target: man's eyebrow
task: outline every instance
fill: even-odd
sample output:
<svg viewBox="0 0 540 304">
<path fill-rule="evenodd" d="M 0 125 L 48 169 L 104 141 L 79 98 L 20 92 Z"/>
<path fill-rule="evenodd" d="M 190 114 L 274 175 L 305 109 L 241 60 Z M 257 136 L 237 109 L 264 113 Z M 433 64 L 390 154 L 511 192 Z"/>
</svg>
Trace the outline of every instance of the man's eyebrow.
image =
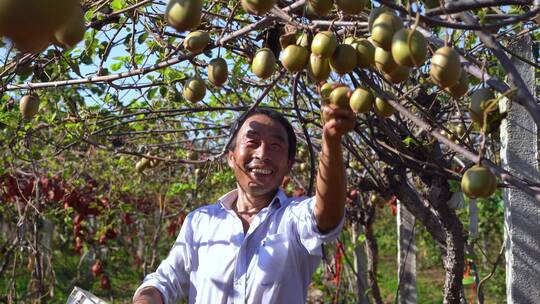
<svg viewBox="0 0 540 304">
<path fill-rule="evenodd" d="M 246 131 L 246 135 L 259 135 L 259 131 L 258 133 L 257 131 L 252 129 L 249 129 Z"/>
<path fill-rule="evenodd" d="M 272 134 L 272 138 L 273 137 L 281 141 L 281 142 L 285 142 L 285 138 L 280 134 Z"/>
</svg>

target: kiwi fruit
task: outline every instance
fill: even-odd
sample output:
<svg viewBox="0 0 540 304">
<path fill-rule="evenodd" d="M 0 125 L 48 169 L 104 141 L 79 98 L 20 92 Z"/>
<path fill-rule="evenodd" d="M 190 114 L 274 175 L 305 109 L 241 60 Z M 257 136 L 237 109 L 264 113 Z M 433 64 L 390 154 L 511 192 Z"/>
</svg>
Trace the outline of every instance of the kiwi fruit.
<svg viewBox="0 0 540 304">
<path fill-rule="evenodd" d="M 488 88 L 481 88 L 473 93 L 471 96 L 471 102 L 469 108 L 469 112 L 471 116 L 471 119 L 482 127 L 483 123 L 484 114 L 486 106 L 486 102 L 490 100 L 495 98 L 493 91 Z"/>
<path fill-rule="evenodd" d="M 38 1 L 32 0 L 2 0 L 0 3 L 0 34 L 9 38 L 20 51 L 34 53 L 44 50 L 50 43 L 55 31 L 59 29 L 64 24 L 68 22 L 68 19 L 73 15 L 72 8 L 79 3 L 74 0 L 42 0 Z"/>
<path fill-rule="evenodd" d="M 339 44 L 336 49 L 334 53 L 330 59 L 330 65 L 333 70 L 337 73 L 341 75 L 351 72 L 355 68 L 357 64 L 357 53 L 354 47 L 350 45 L 346 44 Z"/>
<path fill-rule="evenodd" d="M 334 85 L 331 83 L 327 83 L 329 82 L 325 83 L 320 87 L 320 93 L 323 104 L 327 104 L 330 103 L 330 99 L 329 101 L 330 95 L 334 89 Z"/>
<path fill-rule="evenodd" d="M 329 62 L 329 59 L 325 59 L 321 58 L 314 54 L 311 54 L 309 60 L 308 70 L 313 79 L 319 82 L 326 80 L 330 75 L 331 70 Z"/>
<path fill-rule="evenodd" d="M 366 113 L 371 109 L 375 99 L 371 91 L 361 88 L 356 88 L 352 94 L 349 101 L 350 108 L 356 113 Z"/>
<path fill-rule="evenodd" d="M 402 82 L 408 79 L 410 72 L 410 68 L 406 66 L 397 66 L 392 72 L 388 73 L 383 73 L 383 77 L 387 80 L 395 84 L 401 83 Z"/>
<path fill-rule="evenodd" d="M 340 86 L 333 89 L 329 96 L 329 101 L 330 103 L 339 107 L 349 107 L 349 101 L 350 97 L 349 96 L 350 92 L 351 92 L 349 88 L 345 86 Z"/>
<path fill-rule="evenodd" d="M 357 53 L 357 66 L 360 68 L 369 68 L 374 66 L 375 62 L 375 48 L 371 42 L 367 39 L 360 39 L 355 41 L 352 45 L 356 49 Z"/>
<path fill-rule="evenodd" d="M 34 117 L 37 113 L 39 109 L 39 98 L 35 95 L 31 94 L 29 95 L 25 95 L 21 98 L 20 102 L 19 107 L 20 112 L 23 118 L 28 119 L 30 119 Z"/>
<path fill-rule="evenodd" d="M 311 9 L 313 13 L 317 16 L 322 17 L 326 16 L 332 10 L 334 2 L 333 0 L 308 0 L 306 4 L 308 10 Z"/>
<path fill-rule="evenodd" d="M 142 173 L 146 168 L 150 167 L 151 162 L 150 159 L 143 157 L 137 162 L 135 166 L 135 170 L 139 173 Z"/>
<path fill-rule="evenodd" d="M 393 72 L 398 66 L 396 62 L 395 62 L 391 53 L 381 48 L 377 47 L 375 50 L 375 54 L 374 58 L 375 64 L 378 70 L 381 72 L 389 74 Z"/>
<path fill-rule="evenodd" d="M 303 159 L 307 157 L 308 156 L 308 152 L 307 149 L 302 146 L 298 149 L 297 156 L 299 159 Z"/>
<path fill-rule="evenodd" d="M 303 69 L 306 65 L 309 59 L 309 51 L 304 47 L 292 44 L 286 47 L 282 54 L 281 62 L 286 69 L 290 72 L 297 72 Z"/>
<path fill-rule="evenodd" d="M 32 38 L 31 39 L 19 38 L 11 38 L 14 45 L 18 50 L 24 53 L 38 53 L 44 51 L 48 47 L 50 43 L 50 39 L 43 36 Z"/>
<path fill-rule="evenodd" d="M 469 86 L 469 82 L 467 74 L 467 72 L 462 67 L 460 77 L 458 81 L 455 85 L 445 88 L 445 91 L 455 98 L 457 99 L 463 96 L 468 92 Z"/>
<path fill-rule="evenodd" d="M 385 100 L 383 98 L 377 97 L 374 105 L 375 113 L 380 116 L 386 118 L 390 117 L 391 115 L 395 113 L 396 109 Z"/>
<path fill-rule="evenodd" d="M 428 49 L 427 46 L 427 41 L 421 33 L 415 30 L 407 29 L 401 29 L 395 33 L 393 37 L 391 50 L 393 58 L 398 65 L 409 67 L 419 67 L 424 64 L 427 54 Z M 410 44 L 408 43 L 410 38 Z"/>
<path fill-rule="evenodd" d="M 194 28 L 200 25 L 202 14 L 203 0 L 169 0 L 165 13 L 165 18 L 168 24 L 180 32 L 186 31 Z"/>
<path fill-rule="evenodd" d="M 432 57 L 431 61 L 430 72 L 431 79 L 439 86 L 443 88 L 449 87 L 455 85 L 458 81 L 460 77 L 461 73 L 461 67 L 459 54 L 452 48 L 447 46 L 445 46 L 436 50 Z"/>
<path fill-rule="evenodd" d="M 336 4 L 338 9 L 347 14 L 354 15 L 356 15 L 360 13 L 364 8 L 366 4 L 367 0 L 336 0 Z"/>
<path fill-rule="evenodd" d="M 314 19 L 320 17 L 320 15 L 315 12 L 315 10 L 308 0 L 307 2 L 306 0 L 304 7 L 304 9 L 303 16 L 309 19 Z"/>
<path fill-rule="evenodd" d="M 311 40 L 310 34 L 306 32 L 305 32 L 301 34 L 300 34 L 297 39 L 296 41 L 296 45 L 306 48 L 309 48 Z"/>
<path fill-rule="evenodd" d="M 249 13 L 260 16 L 265 14 L 266 13 L 271 10 L 275 3 L 275 0 L 241 0 L 241 4 L 244 10 Z"/>
<path fill-rule="evenodd" d="M 54 34 L 55 41 L 59 42 L 61 46 L 68 48 L 72 48 L 83 39 L 86 30 L 85 26 L 85 22 L 84 11 L 80 5 L 73 5 L 73 11 L 70 16 L 66 23 L 61 26 Z"/>
<path fill-rule="evenodd" d="M 210 36 L 207 32 L 203 31 L 195 31 L 190 33 L 189 33 L 184 40 L 183 43 L 184 48 L 190 52 L 195 54 L 201 52 L 207 47 L 210 42 Z"/>
<path fill-rule="evenodd" d="M 258 50 L 252 62 L 251 67 L 253 73 L 257 76 L 262 79 L 266 79 L 270 77 L 274 73 L 275 69 L 276 61 L 274 53 L 268 48 L 265 48 Z"/>
<path fill-rule="evenodd" d="M 223 85 L 227 81 L 228 75 L 228 67 L 226 62 L 224 58 L 219 57 L 211 60 L 208 65 L 208 80 L 214 85 L 219 87 Z"/>
<path fill-rule="evenodd" d="M 22 78 L 26 78 L 33 74 L 34 69 L 31 63 L 32 62 L 27 62 L 23 64 L 19 63 L 16 68 L 15 73 Z"/>
<path fill-rule="evenodd" d="M 395 14 L 394 11 L 389 8 L 384 6 L 379 6 L 381 7 L 376 7 L 372 8 L 368 17 L 368 29 L 370 33 L 372 30 L 373 24 L 375 20 L 381 13 L 385 12 L 393 14 Z"/>
<path fill-rule="evenodd" d="M 374 45 L 387 51 L 391 51 L 392 44 L 392 40 L 395 33 L 403 28 L 403 23 L 401 19 L 392 13 L 386 12 L 381 12 L 378 16 L 374 21 L 371 30 L 371 38 Z"/>
<path fill-rule="evenodd" d="M 205 82 L 201 79 L 197 77 L 192 77 L 194 78 L 189 79 L 185 85 L 184 86 L 183 93 L 183 97 L 187 100 L 194 103 L 199 101 L 203 99 L 206 94 L 206 87 Z"/>
<path fill-rule="evenodd" d="M 337 40 L 335 36 L 332 32 L 328 31 L 323 31 L 316 34 L 311 45 L 311 52 L 317 55 L 322 58 L 331 58 L 334 53 L 337 47 Z"/>
<path fill-rule="evenodd" d="M 149 166 L 150 168 L 154 168 L 158 166 L 160 163 L 160 161 L 156 159 L 151 159 L 150 162 Z"/>
<path fill-rule="evenodd" d="M 465 135 L 466 130 L 465 129 L 462 125 L 455 125 L 453 129 L 456 134 L 460 137 L 463 137 L 461 136 Z"/>
<path fill-rule="evenodd" d="M 471 198 L 488 198 L 496 191 L 497 187 L 496 176 L 488 169 L 480 165 L 475 165 L 467 170 L 463 175 L 461 182 L 461 188 L 464 194 Z"/>
</svg>

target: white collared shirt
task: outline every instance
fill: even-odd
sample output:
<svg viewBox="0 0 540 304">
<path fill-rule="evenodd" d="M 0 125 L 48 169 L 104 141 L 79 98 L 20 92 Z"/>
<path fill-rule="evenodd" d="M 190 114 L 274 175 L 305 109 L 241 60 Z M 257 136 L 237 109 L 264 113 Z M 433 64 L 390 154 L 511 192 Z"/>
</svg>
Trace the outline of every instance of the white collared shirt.
<svg viewBox="0 0 540 304">
<path fill-rule="evenodd" d="M 217 203 L 199 208 L 189 214 L 183 224 L 179 234 L 167 258 L 163 260 L 155 272 L 147 275 L 135 294 L 144 287 L 153 286 L 161 292 L 165 304 L 176 303 L 179 299 L 188 297 L 190 303 L 305 303 L 309 284 L 313 273 L 320 262 L 322 256 L 321 243 L 336 239 L 340 233 L 344 220 L 331 232 L 322 235 L 318 230 L 314 215 L 315 197 L 309 198 L 287 197 L 284 192 L 280 189 L 268 207 L 263 208 L 253 219 L 245 236 L 241 220 L 230 207 L 237 197 L 237 190 L 231 191 L 219 199 Z"/>
</svg>

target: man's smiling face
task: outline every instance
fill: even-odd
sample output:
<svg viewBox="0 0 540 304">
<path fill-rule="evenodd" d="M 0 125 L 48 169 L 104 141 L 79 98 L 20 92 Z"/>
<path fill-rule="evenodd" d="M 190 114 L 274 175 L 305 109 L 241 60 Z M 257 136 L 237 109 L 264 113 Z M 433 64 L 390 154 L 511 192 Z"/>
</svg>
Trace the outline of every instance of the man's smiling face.
<svg viewBox="0 0 540 304">
<path fill-rule="evenodd" d="M 294 160 L 289 160 L 288 155 L 288 142 L 287 133 L 284 127 L 277 121 L 264 114 L 255 114 L 247 119 L 238 132 L 236 139 L 236 144 L 233 151 L 229 151 L 228 156 L 228 164 L 234 171 L 238 185 L 248 194 L 254 196 L 260 196 L 273 194 L 280 185 L 283 179 L 289 172 Z"/>
</svg>

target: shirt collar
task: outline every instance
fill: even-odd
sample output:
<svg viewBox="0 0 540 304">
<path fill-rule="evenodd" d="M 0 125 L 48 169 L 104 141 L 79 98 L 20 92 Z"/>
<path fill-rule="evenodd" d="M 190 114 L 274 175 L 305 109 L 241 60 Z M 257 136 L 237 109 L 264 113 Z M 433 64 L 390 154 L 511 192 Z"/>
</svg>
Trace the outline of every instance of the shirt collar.
<svg viewBox="0 0 540 304">
<path fill-rule="evenodd" d="M 232 205 L 237 198 L 238 194 L 238 190 L 234 189 L 226 194 L 219 198 L 217 202 L 222 209 L 231 210 Z M 280 187 L 269 205 L 270 207 L 274 207 L 277 209 L 287 204 L 288 200 L 287 196 L 283 190 Z"/>
</svg>

